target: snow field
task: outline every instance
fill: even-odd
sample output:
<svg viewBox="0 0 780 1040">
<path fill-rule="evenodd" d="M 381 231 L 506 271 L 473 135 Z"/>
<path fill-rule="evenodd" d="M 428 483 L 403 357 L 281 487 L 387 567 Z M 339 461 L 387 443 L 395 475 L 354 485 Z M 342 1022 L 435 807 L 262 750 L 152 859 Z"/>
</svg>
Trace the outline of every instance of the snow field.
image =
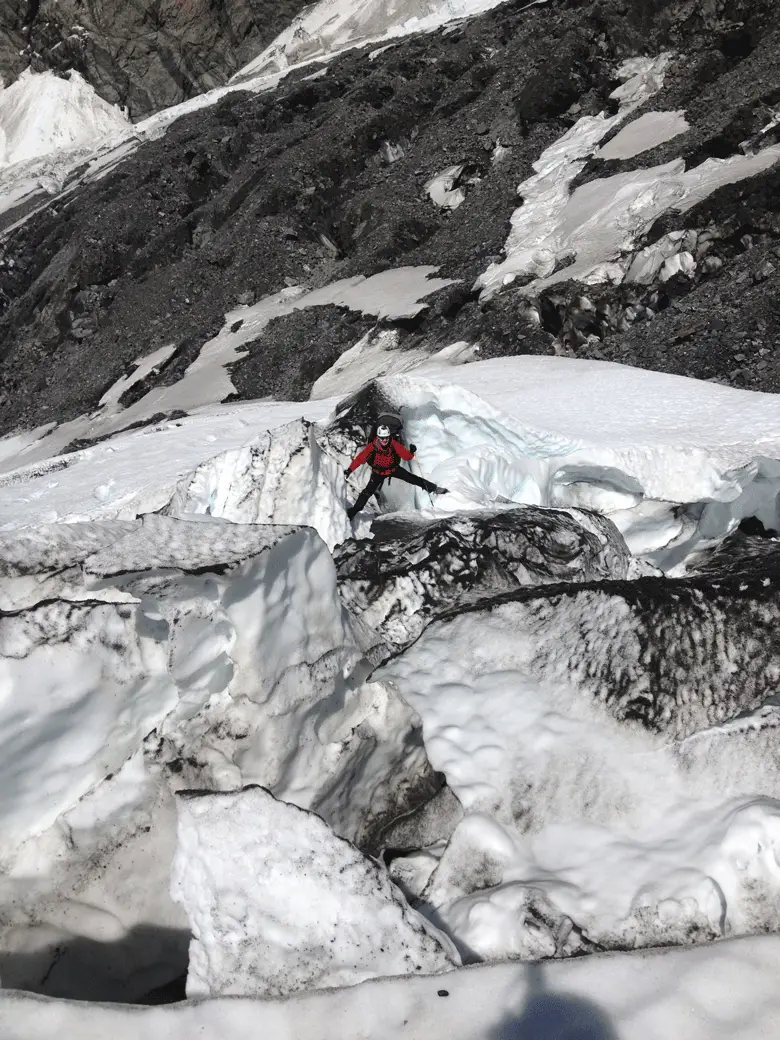
<svg viewBox="0 0 780 1040">
<path fill-rule="evenodd" d="M 345 989 L 317 990 L 285 1000 L 263 1000 L 235 997 L 148 1008 L 54 1001 L 28 994 L 0 991 L 0 1027 L 6 1040 L 58 1040 L 63 1036 L 77 1036 L 86 1040 L 135 1040 L 141 1034 L 149 1040 L 172 1040 L 195 1035 L 207 1040 L 252 1040 L 260 1035 L 282 1040 L 353 1040 L 370 1035 L 373 1040 L 479 1040 L 515 1037 L 556 1040 L 587 1037 L 591 1040 L 655 1040 L 677 1033 L 689 1040 L 762 1040 L 773 1035 L 780 1007 L 776 981 L 780 966 L 780 941 L 774 935 L 719 943 L 694 949 L 653 951 L 617 956 L 595 956 L 531 967 L 515 963 L 467 968 L 440 976 L 378 979 Z"/>
</svg>

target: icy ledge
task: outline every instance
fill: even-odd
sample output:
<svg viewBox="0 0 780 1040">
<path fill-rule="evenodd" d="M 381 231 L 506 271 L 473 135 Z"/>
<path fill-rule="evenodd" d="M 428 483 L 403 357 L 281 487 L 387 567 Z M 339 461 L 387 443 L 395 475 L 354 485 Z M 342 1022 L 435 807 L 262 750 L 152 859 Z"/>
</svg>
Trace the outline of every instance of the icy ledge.
<svg viewBox="0 0 780 1040">
<path fill-rule="evenodd" d="M 736 390 L 711 383 L 608 363 L 561 358 L 524 356 L 486 361 L 415 375 L 384 378 L 338 405 L 331 436 L 337 446 L 336 431 L 358 431 L 378 401 L 403 413 L 408 438 L 419 446 L 418 459 L 422 472 L 452 492 L 433 501 L 425 493 L 394 486 L 387 497 L 389 508 L 417 508 L 429 516 L 469 509 L 523 504 L 594 510 L 609 518 L 623 535 L 632 553 L 668 573 L 680 573 L 695 555 L 724 539 L 744 517 L 758 517 L 768 530 L 780 530 L 780 398 L 776 395 Z"/>
<path fill-rule="evenodd" d="M 441 976 L 377 979 L 346 990 L 316 991 L 285 1000 L 263 1000 L 235 997 L 148 1008 L 54 1001 L 28 994 L 0 991 L 0 1030 L 5 1040 L 60 1040 L 64 1037 L 163 1040 L 197 1037 L 202 1040 L 256 1040 L 260 1037 L 317 1040 L 411 1040 L 505 1040 L 510 1037 L 557 1040 L 567 1037 L 566 1027 L 575 1023 L 583 1040 L 650 1040 L 677 1035 L 690 1040 L 760 1040 L 773 1036 L 780 1013 L 777 978 L 780 973 L 780 938 L 768 936 L 727 942 L 687 951 L 670 950 L 586 958 L 534 967 L 512 964 L 463 969 Z"/>
</svg>

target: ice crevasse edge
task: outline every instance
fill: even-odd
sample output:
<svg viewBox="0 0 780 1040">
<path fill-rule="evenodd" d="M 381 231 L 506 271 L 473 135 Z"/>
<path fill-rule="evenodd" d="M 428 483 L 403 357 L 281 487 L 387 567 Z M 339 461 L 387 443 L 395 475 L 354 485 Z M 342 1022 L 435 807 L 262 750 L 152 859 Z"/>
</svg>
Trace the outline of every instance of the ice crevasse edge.
<svg viewBox="0 0 780 1040">
<path fill-rule="evenodd" d="M 420 448 L 415 466 L 452 493 L 432 500 L 426 493 L 390 486 L 388 508 L 418 510 L 429 516 L 521 504 L 592 509 L 611 518 L 633 552 L 667 573 L 685 564 L 697 551 L 722 540 L 745 517 L 757 516 L 769 531 L 780 528 L 777 499 L 780 482 L 780 405 L 775 395 L 738 390 L 701 381 L 608 363 L 565 358 L 518 356 L 383 378 L 371 385 L 403 415 L 407 437 Z M 10 471 L 0 491 L 0 527 L 8 530 L 41 521 L 41 496 L 45 496 L 47 520 L 132 519 L 139 513 L 158 510 L 178 493 L 178 512 L 218 515 L 240 522 L 309 523 L 331 548 L 348 535 L 345 510 L 355 490 L 339 473 L 358 445 L 334 434 L 362 391 L 343 401 L 330 399 L 293 406 L 261 402 L 231 405 L 169 424 L 153 437 L 132 431 L 68 457 L 69 464 L 51 481 L 45 465 Z M 252 429 L 261 429 L 267 460 L 258 466 Z M 318 420 L 307 435 L 294 417 L 296 412 Z M 279 487 L 295 493 L 285 502 Z"/>
<path fill-rule="evenodd" d="M 433 502 L 424 492 L 415 492 L 416 506 L 427 512 L 452 512 L 507 503 L 592 509 L 609 517 L 625 537 L 630 550 L 666 572 L 685 564 L 692 554 L 723 539 L 745 517 L 756 516 L 770 531 L 780 528 L 777 501 L 780 479 L 780 407 L 775 395 L 736 390 L 701 381 L 635 369 L 606 362 L 528 356 L 479 362 L 416 376 L 390 377 L 376 381 L 383 395 L 401 409 L 409 438 L 421 447 L 420 464 L 433 480 L 452 491 Z"/>
</svg>

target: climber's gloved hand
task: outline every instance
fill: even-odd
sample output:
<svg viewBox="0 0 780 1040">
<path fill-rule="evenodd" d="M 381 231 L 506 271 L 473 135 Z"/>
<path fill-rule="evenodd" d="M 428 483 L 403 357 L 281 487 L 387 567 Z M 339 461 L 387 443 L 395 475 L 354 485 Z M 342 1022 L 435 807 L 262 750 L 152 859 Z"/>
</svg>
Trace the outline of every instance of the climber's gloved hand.
<svg viewBox="0 0 780 1040">
<path fill-rule="evenodd" d="M 416 454 L 417 448 L 418 447 L 414 444 L 409 444 L 409 449 L 412 454 Z"/>
<path fill-rule="evenodd" d="M 345 468 L 343 471 L 345 479 L 349 479 L 352 471 L 348 468 Z"/>
</svg>

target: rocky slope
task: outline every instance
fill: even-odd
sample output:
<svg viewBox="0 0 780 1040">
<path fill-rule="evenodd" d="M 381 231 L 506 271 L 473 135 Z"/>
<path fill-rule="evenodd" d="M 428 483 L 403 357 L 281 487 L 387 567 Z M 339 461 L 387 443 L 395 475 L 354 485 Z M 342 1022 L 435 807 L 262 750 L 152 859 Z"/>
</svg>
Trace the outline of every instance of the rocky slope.
<svg viewBox="0 0 780 1040">
<path fill-rule="evenodd" d="M 301 0 L 232 0 L 217 4 L 201 0 L 99 0 L 6 0 L 0 11 L 0 76 L 8 86 L 26 67 L 36 71 L 77 69 L 104 99 L 126 108 L 133 119 L 179 102 L 221 84 L 273 39 L 303 6 Z"/>
<path fill-rule="evenodd" d="M 565 0 L 531 7 L 511 2 L 443 32 L 403 39 L 370 59 L 366 51 L 347 52 L 313 80 L 298 72 L 270 94 L 231 93 L 217 105 L 176 121 L 163 138 L 145 143 L 102 180 L 82 185 L 5 237 L 0 264 L 1 433 L 89 411 L 136 358 L 171 343 L 176 349 L 144 384 L 174 383 L 234 306 L 295 284 L 318 288 L 338 278 L 412 264 L 433 264 L 456 283 L 435 294 L 417 319 L 391 322 L 400 348 L 441 347 L 460 339 L 479 344 L 481 357 L 518 353 L 576 353 L 768 390 L 780 388 L 775 322 L 780 288 L 779 166 L 717 192 L 685 213 L 667 212 L 649 229 L 640 247 L 675 231 L 695 231 L 694 270 L 646 285 L 588 286 L 566 281 L 530 295 L 519 281 L 486 302 L 473 288 L 475 279 L 502 256 L 519 184 L 532 173 L 531 164 L 582 116 L 611 110 L 616 67 L 630 56 L 675 51 L 662 91 L 644 109 L 685 111 L 689 130 L 634 159 L 591 159 L 575 183 L 681 158 L 690 166 L 739 153 L 742 142 L 772 143 L 775 130 L 762 134 L 780 100 L 780 15 L 775 4 L 739 2 L 631 5 L 608 0 L 586 5 Z M 237 396 L 305 399 L 317 377 L 376 322 L 357 312 L 332 306 L 290 313 L 271 322 L 232 368 Z M 454 163 L 460 165 L 465 202 L 454 211 L 434 205 L 425 188 L 429 180 Z"/>
</svg>

